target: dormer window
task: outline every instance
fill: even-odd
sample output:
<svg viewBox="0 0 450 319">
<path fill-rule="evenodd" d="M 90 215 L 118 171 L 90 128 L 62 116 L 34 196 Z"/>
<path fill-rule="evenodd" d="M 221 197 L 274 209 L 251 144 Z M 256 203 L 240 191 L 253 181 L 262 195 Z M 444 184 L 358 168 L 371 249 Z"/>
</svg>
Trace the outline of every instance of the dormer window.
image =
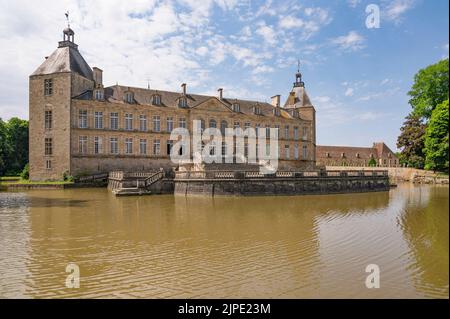
<svg viewBox="0 0 450 319">
<path fill-rule="evenodd" d="M 240 104 L 236 103 L 233 103 L 232 108 L 234 112 L 240 112 Z"/>
<path fill-rule="evenodd" d="M 103 100 L 103 94 L 102 90 L 95 90 L 95 93 L 94 94 L 95 100 L 99 101 Z"/>
<path fill-rule="evenodd" d="M 358 153 L 356 153 L 356 158 L 360 158 L 360 154 Z"/>
<path fill-rule="evenodd" d="M 331 158 L 330 153 L 327 152 L 326 155 L 327 158 L 330 158 L 330 156 Z"/>
<path fill-rule="evenodd" d="M 259 115 L 263 114 L 262 113 L 261 109 L 259 105 L 255 105 L 257 106 L 254 106 L 253 110 L 254 114 Z"/>
<path fill-rule="evenodd" d="M 345 158 L 345 153 L 341 153 L 341 157 L 344 158 Z"/>
<path fill-rule="evenodd" d="M 155 105 L 161 105 L 161 96 L 159 95 L 153 95 L 152 98 L 152 104 Z"/>
<path fill-rule="evenodd" d="M 132 92 L 129 92 L 125 93 L 124 99 L 126 103 L 132 104 L 134 100 L 134 97 Z"/>
<path fill-rule="evenodd" d="M 295 118 L 299 118 L 299 114 L 298 110 L 293 110 L 293 117 Z"/>
<path fill-rule="evenodd" d="M 280 109 L 279 108 L 275 108 L 274 111 L 274 115 L 278 117 L 281 115 Z"/>
<path fill-rule="evenodd" d="M 188 106 L 187 102 L 187 98 L 183 97 L 181 99 L 180 97 L 178 104 L 180 108 L 187 108 Z"/>
</svg>

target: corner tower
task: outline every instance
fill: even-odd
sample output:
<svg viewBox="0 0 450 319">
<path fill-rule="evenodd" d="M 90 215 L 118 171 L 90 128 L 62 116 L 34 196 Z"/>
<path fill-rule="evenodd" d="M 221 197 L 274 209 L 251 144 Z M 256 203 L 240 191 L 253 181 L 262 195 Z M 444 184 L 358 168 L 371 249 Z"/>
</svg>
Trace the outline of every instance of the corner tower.
<svg viewBox="0 0 450 319">
<path fill-rule="evenodd" d="M 63 40 L 59 42 L 57 49 L 29 76 L 29 148 L 30 180 L 36 181 L 51 180 L 62 180 L 64 173 L 70 174 L 71 170 L 70 144 L 71 124 L 71 99 L 85 91 L 94 87 L 93 72 L 78 50 L 78 46 L 74 41 L 75 33 L 69 26 L 63 30 Z"/>
<path fill-rule="evenodd" d="M 308 135 L 308 139 L 311 145 L 308 147 L 312 153 L 312 159 L 315 163 L 316 159 L 316 112 L 307 93 L 305 89 L 305 84 L 302 79 L 302 74 L 300 71 L 300 62 L 299 60 L 298 65 L 297 73 L 295 75 L 295 81 L 293 85 L 293 88 L 289 94 L 286 103 L 285 101 L 284 109 L 293 116 L 297 113 L 300 118 L 304 120 L 310 121 L 311 125 L 309 129 Z"/>
</svg>

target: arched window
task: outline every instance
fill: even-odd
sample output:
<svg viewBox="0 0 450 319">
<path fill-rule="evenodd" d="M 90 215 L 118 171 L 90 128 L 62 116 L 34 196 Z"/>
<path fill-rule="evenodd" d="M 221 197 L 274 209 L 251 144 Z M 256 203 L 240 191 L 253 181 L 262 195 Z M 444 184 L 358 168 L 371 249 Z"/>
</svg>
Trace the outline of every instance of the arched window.
<svg viewBox="0 0 450 319">
<path fill-rule="evenodd" d="M 209 123 L 209 127 L 212 128 L 217 128 L 217 124 L 216 120 L 212 119 L 210 119 Z"/>
</svg>

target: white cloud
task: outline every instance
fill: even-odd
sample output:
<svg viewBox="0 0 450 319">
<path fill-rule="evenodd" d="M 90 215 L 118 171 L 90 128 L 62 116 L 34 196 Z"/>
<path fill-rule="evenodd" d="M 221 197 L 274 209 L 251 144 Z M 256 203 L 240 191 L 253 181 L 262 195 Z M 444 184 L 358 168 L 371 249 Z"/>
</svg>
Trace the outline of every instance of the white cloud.
<svg viewBox="0 0 450 319">
<path fill-rule="evenodd" d="M 414 0 L 391 0 L 387 1 L 385 0 L 386 5 L 385 6 L 383 11 L 382 12 L 387 20 L 393 21 L 397 23 L 401 22 L 402 15 L 406 13 L 406 12 L 414 7 L 416 1 Z"/>
<path fill-rule="evenodd" d="M 356 114 L 353 118 L 357 120 L 361 120 L 365 121 L 374 120 L 381 118 L 385 116 L 385 114 L 381 113 L 377 113 L 369 111 L 370 112 L 365 112 L 358 114 Z"/>
<path fill-rule="evenodd" d="M 256 33 L 262 37 L 263 37 L 266 42 L 267 43 L 272 46 L 276 45 L 277 39 L 277 37 L 275 31 L 270 26 L 263 24 L 262 24 L 257 28 Z"/>
<path fill-rule="evenodd" d="M 354 95 L 354 89 L 352 88 L 347 88 L 347 90 L 345 92 L 345 96 L 350 97 Z"/>
<path fill-rule="evenodd" d="M 303 27 L 305 23 L 304 22 L 302 19 L 295 17 L 291 16 L 287 16 L 280 19 L 279 24 L 279 25 L 282 29 L 286 29 L 299 28 Z"/>
<path fill-rule="evenodd" d="M 380 82 L 381 87 L 382 86 L 388 84 L 392 82 L 392 80 L 388 78 L 386 78 L 384 79 Z"/>
<path fill-rule="evenodd" d="M 347 0 L 348 5 L 353 8 L 356 8 L 361 2 L 361 0 Z"/>
<path fill-rule="evenodd" d="M 259 66 L 257 66 L 252 72 L 255 74 L 264 74 L 274 72 L 274 68 L 269 66 L 263 65 Z"/>
<path fill-rule="evenodd" d="M 361 35 L 359 34 L 355 31 L 351 31 L 346 35 L 335 38 L 331 40 L 331 43 L 346 51 L 356 51 L 364 48 L 365 46 L 365 38 Z"/>
</svg>

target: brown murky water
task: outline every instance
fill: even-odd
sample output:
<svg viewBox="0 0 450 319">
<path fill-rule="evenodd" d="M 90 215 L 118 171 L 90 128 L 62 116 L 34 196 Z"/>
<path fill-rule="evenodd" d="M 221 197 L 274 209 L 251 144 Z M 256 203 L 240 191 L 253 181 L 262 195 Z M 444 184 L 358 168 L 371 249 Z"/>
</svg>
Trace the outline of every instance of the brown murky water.
<svg viewBox="0 0 450 319">
<path fill-rule="evenodd" d="M 116 198 L 103 189 L 52 191 L 32 191 L 20 193 L 0 193 L 0 297 L 51 298 L 81 297 L 88 298 L 240 298 L 244 297 L 263 298 L 392 298 L 449 297 L 449 204 L 448 187 L 424 186 L 420 187 L 405 184 L 389 192 L 322 196 L 231 198 L 186 198 L 167 196 Z M 78 290 L 65 288 L 66 265 L 74 261 L 81 269 L 81 286 Z M 367 264 L 377 264 L 381 271 L 381 288 L 368 290 L 365 285 Z"/>
</svg>

